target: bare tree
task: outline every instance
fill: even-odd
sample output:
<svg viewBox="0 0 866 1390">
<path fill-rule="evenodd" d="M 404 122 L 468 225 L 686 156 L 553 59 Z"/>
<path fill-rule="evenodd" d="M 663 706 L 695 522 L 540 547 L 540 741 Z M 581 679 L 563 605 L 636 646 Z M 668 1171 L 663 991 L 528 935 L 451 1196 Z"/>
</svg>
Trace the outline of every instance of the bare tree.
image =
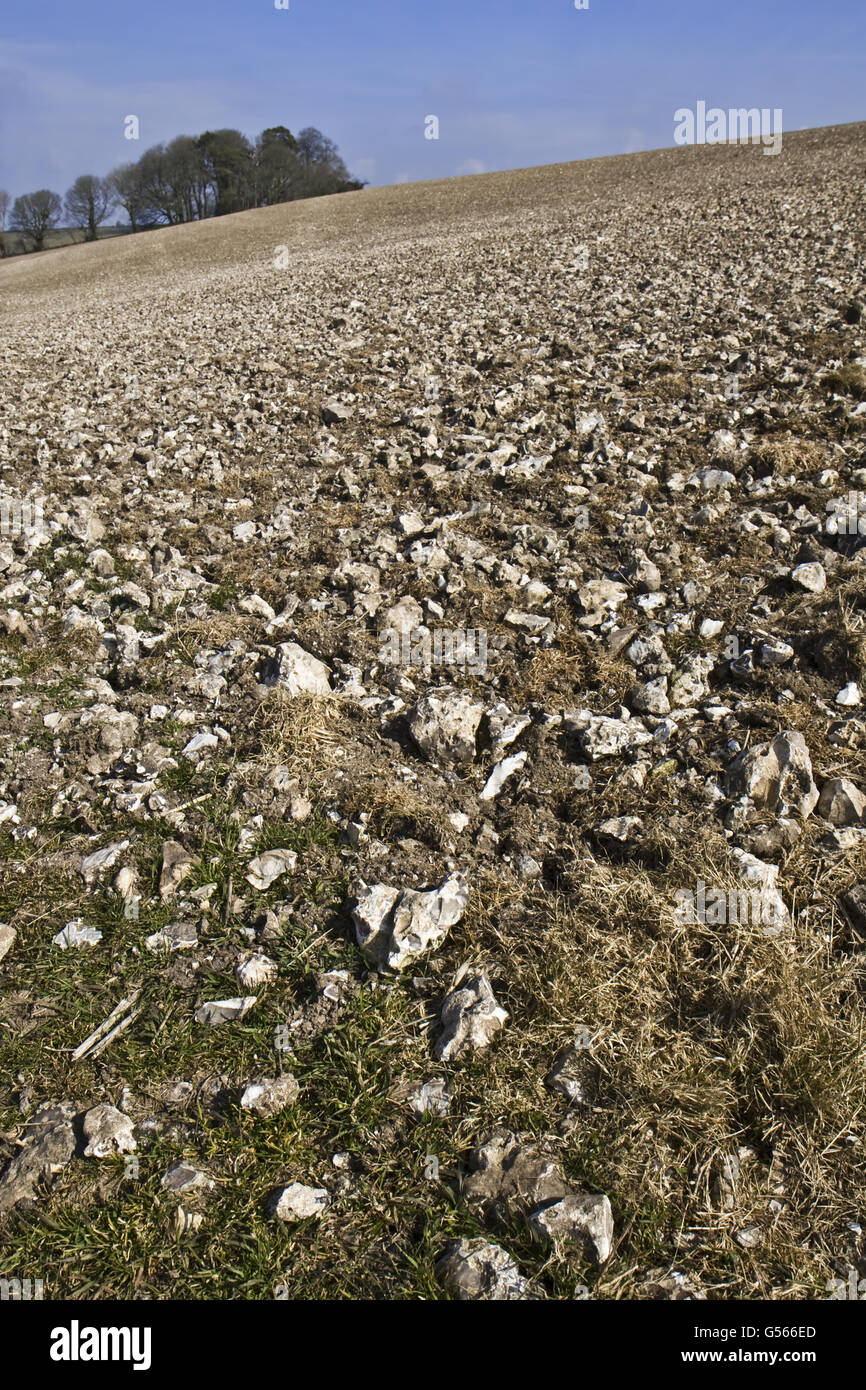
<svg viewBox="0 0 866 1390">
<path fill-rule="evenodd" d="M 11 197 L 7 191 L 0 189 L 0 257 L 6 256 L 6 251 L 5 238 L 3 234 L 5 230 Z"/>
<path fill-rule="evenodd" d="M 97 228 L 105 220 L 116 201 L 114 191 L 108 180 L 91 175 L 81 175 L 67 192 L 65 201 L 66 213 L 72 224 L 85 230 L 85 241 L 95 241 L 97 237 Z"/>
<path fill-rule="evenodd" d="M 234 129 L 221 129 L 202 133 L 196 141 L 203 163 L 203 169 L 208 179 L 214 214 L 218 216 L 255 206 L 254 176 L 255 172 L 254 151 L 250 141 L 241 132 Z"/>
<path fill-rule="evenodd" d="M 140 165 L 136 163 L 127 163 L 117 167 L 107 176 L 107 180 L 113 191 L 116 203 L 123 208 L 129 218 L 131 229 L 135 232 L 154 219 L 154 211 L 145 193 Z"/>
<path fill-rule="evenodd" d="M 10 224 L 11 229 L 23 232 L 32 238 L 35 250 L 43 250 L 46 232 L 57 225 L 62 211 L 62 201 L 59 194 L 43 188 L 33 193 L 19 196 L 14 202 Z"/>
<path fill-rule="evenodd" d="M 197 139 L 189 136 L 178 136 L 165 148 L 169 180 L 174 191 L 175 203 L 182 221 L 200 220 L 213 214 L 214 200 L 210 172 L 202 150 Z"/>
<path fill-rule="evenodd" d="M 137 166 L 140 175 L 143 194 L 156 217 L 172 225 L 179 223 L 184 219 L 173 180 L 172 162 L 168 155 L 164 144 L 159 144 L 150 148 L 141 156 Z"/>
<path fill-rule="evenodd" d="M 297 138 L 297 149 L 302 171 L 300 186 L 300 196 L 315 196 L 343 191 L 350 181 L 350 176 L 334 142 L 313 127 L 307 127 L 301 130 Z"/>
</svg>

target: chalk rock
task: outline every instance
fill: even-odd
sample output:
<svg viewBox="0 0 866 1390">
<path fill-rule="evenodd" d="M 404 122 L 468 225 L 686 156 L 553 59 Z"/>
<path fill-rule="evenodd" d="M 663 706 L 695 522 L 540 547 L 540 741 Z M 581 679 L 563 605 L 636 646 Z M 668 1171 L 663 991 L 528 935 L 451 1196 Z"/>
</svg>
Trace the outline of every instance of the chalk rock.
<svg viewBox="0 0 866 1390">
<path fill-rule="evenodd" d="M 408 1104 L 415 1114 L 422 1116 L 426 1114 L 444 1115 L 449 1112 L 451 1098 L 445 1078 L 439 1077 L 419 1085 L 408 1097 Z"/>
<path fill-rule="evenodd" d="M 323 662 L 313 656 L 296 643 L 287 642 L 279 645 L 277 655 L 264 672 L 263 683 L 267 685 L 278 685 L 287 692 L 290 698 L 302 696 L 324 696 L 330 693 L 330 670 Z"/>
<path fill-rule="evenodd" d="M 699 704 L 709 693 L 708 675 L 715 665 L 714 658 L 695 655 L 688 657 L 670 678 L 669 695 L 671 705 L 675 708 L 684 708 Z"/>
<path fill-rule="evenodd" d="M 637 684 L 629 691 L 628 702 L 631 708 L 640 713 L 647 713 L 659 716 L 670 714 L 671 704 L 667 693 L 668 681 L 666 676 L 660 676 L 643 684 Z"/>
<path fill-rule="evenodd" d="M 83 1152 L 85 1157 L 104 1158 L 113 1153 L 133 1152 L 137 1146 L 133 1134 L 133 1127 L 131 1119 L 110 1104 L 101 1103 L 87 1111 L 83 1120 L 83 1132 L 87 1142 Z"/>
<path fill-rule="evenodd" d="M 455 1060 L 470 1052 L 487 1047 L 496 1033 L 503 1027 L 510 1015 L 498 1005 L 486 975 L 481 972 L 469 972 L 458 976 L 456 987 L 445 997 L 440 1015 L 444 1030 L 434 1046 L 434 1055 L 443 1062 Z"/>
<path fill-rule="evenodd" d="M 266 891 L 279 877 L 288 872 L 294 872 L 297 865 L 297 853 L 289 849 L 276 849 L 265 852 L 250 862 L 245 880 L 257 891 Z"/>
<path fill-rule="evenodd" d="M 826 587 L 826 574 L 822 565 L 816 561 L 797 565 L 791 572 L 791 580 L 807 591 L 816 594 L 822 593 Z"/>
<path fill-rule="evenodd" d="M 333 397 L 321 406 L 321 417 L 324 424 L 329 425 L 344 423 L 352 418 L 352 409 Z"/>
<path fill-rule="evenodd" d="M 272 1206 L 272 1215 L 281 1221 L 291 1223 L 322 1216 L 329 1206 L 331 1199 L 327 1191 L 321 1188 L 315 1188 L 299 1183 L 293 1183 L 281 1189 Z"/>
<path fill-rule="evenodd" d="M 496 764 L 479 796 L 480 800 L 485 801 L 492 800 L 499 794 L 508 778 L 521 769 L 526 762 L 528 755 L 525 750 L 507 757 Z"/>
<path fill-rule="evenodd" d="M 76 1106 L 69 1102 L 41 1104 L 25 1128 L 22 1145 L 13 1156 L 0 1178 L 0 1221 L 4 1218 L 19 1201 L 34 1199 L 39 1181 L 56 1173 L 72 1160 L 76 1147 L 76 1139 L 72 1121 L 76 1113 Z"/>
<path fill-rule="evenodd" d="M 182 881 L 188 876 L 195 862 L 194 856 L 190 853 L 177 841 L 170 840 L 163 843 L 163 856 L 159 887 L 160 896 L 163 901 L 169 901 L 175 894 Z"/>
<path fill-rule="evenodd" d="M 758 925 L 758 915 L 767 935 L 777 935 L 782 930 L 791 926 L 790 912 L 776 885 L 780 866 L 766 862 L 739 848 L 731 850 L 732 867 L 738 879 L 758 895 L 759 914 L 751 913 L 752 925 Z"/>
<path fill-rule="evenodd" d="M 215 1186 L 214 1181 L 207 1172 L 185 1162 L 177 1162 L 168 1169 L 161 1180 L 161 1186 L 168 1191 L 177 1192 L 186 1192 L 199 1189 L 210 1190 Z"/>
<path fill-rule="evenodd" d="M 590 1098 L 591 1085 L 590 1078 L 592 1066 L 587 1049 L 571 1044 L 564 1048 L 555 1056 L 546 1080 L 548 1088 L 565 1096 L 571 1105 L 585 1104 Z"/>
<path fill-rule="evenodd" d="M 212 1027 L 227 1022 L 240 1021 L 257 1001 L 257 996 L 246 996 L 206 1002 L 195 1012 L 195 1021 Z"/>
<path fill-rule="evenodd" d="M 238 964 L 235 974 L 240 986 L 246 990 L 256 989 L 268 983 L 272 983 L 277 978 L 278 968 L 275 961 L 263 954 L 257 954 Z"/>
<path fill-rule="evenodd" d="M 456 1240 L 449 1243 L 436 1265 L 437 1277 L 454 1299 L 461 1301 L 523 1301 L 538 1298 L 529 1281 L 521 1275 L 513 1259 L 502 1247 L 480 1238 Z"/>
<path fill-rule="evenodd" d="M 603 1264 L 611 1253 L 614 1231 L 610 1201 L 605 1194 L 570 1194 L 530 1215 L 530 1224 L 554 1244 L 573 1247 L 599 1264 Z"/>
<path fill-rule="evenodd" d="M 566 726 L 577 733 L 582 749 L 594 761 L 602 757 L 622 756 L 652 741 L 652 736 L 639 720 L 622 720 L 593 714 L 585 709 L 564 717 Z"/>
<path fill-rule="evenodd" d="M 505 1127 L 499 1127 L 470 1153 L 469 1162 L 470 1172 L 463 1184 L 465 1200 L 496 1204 L 504 1217 L 513 1218 L 566 1196 L 570 1190 L 555 1158 L 534 1143 L 521 1140 Z"/>
<path fill-rule="evenodd" d="M 240 1103 L 242 1108 L 262 1117 L 271 1117 L 279 1114 L 297 1100 L 300 1090 L 298 1083 L 293 1075 L 286 1073 L 277 1078 L 263 1078 L 250 1082 L 245 1088 L 241 1096 Z"/>
<path fill-rule="evenodd" d="M 64 950 L 96 945 L 102 938 L 102 933 L 95 928 L 84 925 L 79 919 L 69 923 L 52 938 L 52 942 Z"/>
<path fill-rule="evenodd" d="M 786 731 L 775 736 L 771 741 L 740 753 L 729 766 L 725 775 L 725 789 L 728 796 L 749 796 L 757 807 L 765 808 L 787 816 L 792 810 L 805 819 L 814 809 L 820 796 L 814 782 L 808 749 L 802 734 L 796 731 Z"/>
<path fill-rule="evenodd" d="M 129 847 L 129 840 L 125 839 L 96 851 L 82 860 L 80 867 L 80 872 L 86 884 L 92 883 L 102 870 L 113 866 L 120 854 Z"/>
<path fill-rule="evenodd" d="M 448 876 L 437 890 L 421 892 L 410 889 L 403 890 L 379 884 L 365 890 L 358 898 L 352 914 L 358 945 L 376 965 L 398 971 L 429 950 L 437 948 L 445 938 L 449 929 L 462 918 L 468 899 L 468 888 L 463 875 L 455 873 Z"/>
<path fill-rule="evenodd" d="M 834 778 L 827 781 L 822 788 L 817 808 L 819 815 L 833 824 L 839 826 L 851 825 L 861 821 L 866 807 L 866 796 L 847 778 Z"/>
<path fill-rule="evenodd" d="M 152 952 L 163 950 L 171 951 L 195 948 L 198 944 L 198 933 L 194 924 L 182 922 L 175 922 L 167 924 L 154 933 L 145 938 L 145 947 Z"/>
<path fill-rule="evenodd" d="M 430 692 L 418 702 L 409 717 L 409 728 L 415 742 L 423 754 L 430 760 L 453 766 L 471 762 L 476 752 L 476 734 L 485 708 L 468 694 L 442 689 Z"/>
</svg>

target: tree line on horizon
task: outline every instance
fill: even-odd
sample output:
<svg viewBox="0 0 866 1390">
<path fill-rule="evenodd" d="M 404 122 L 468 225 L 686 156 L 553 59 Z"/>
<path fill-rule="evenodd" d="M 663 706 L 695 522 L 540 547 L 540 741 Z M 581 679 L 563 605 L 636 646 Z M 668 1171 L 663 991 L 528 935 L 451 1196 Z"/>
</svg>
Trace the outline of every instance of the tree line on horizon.
<svg viewBox="0 0 866 1390">
<path fill-rule="evenodd" d="M 115 208 L 125 211 L 132 233 L 300 199 L 362 189 L 366 184 L 351 178 L 335 144 L 314 127 L 306 127 L 296 136 L 285 126 L 268 127 L 253 142 L 236 129 L 209 130 L 198 136 L 178 136 L 167 144 L 152 145 L 137 161 L 119 165 L 105 177 L 81 175 L 64 196 L 45 188 L 13 199 L 0 189 L 0 256 L 7 253 L 3 235 L 8 217 L 9 230 L 23 234 L 36 252 L 44 248 L 46 233 L 58 226 L 64 211 L 74 229 L 84 230 L 84 240 L 96 240 L 98 230 Z"/>
</svg>

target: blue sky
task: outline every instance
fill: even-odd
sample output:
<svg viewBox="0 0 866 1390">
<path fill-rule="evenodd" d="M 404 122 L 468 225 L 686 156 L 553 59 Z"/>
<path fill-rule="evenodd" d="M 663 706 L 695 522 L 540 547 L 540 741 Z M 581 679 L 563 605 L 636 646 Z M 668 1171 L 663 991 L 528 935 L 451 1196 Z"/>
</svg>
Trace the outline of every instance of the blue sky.
<svg viewBox="0 0 866 1390">
<path fill-rule="evenodd" d="M 336 141 L 351 171 L 376 185 L 531 165 L 673 145 L 674 110 L 706 99 L 707 105 L 783 108 L 785 130 L 866 118 L 866 3 L 862 0 L 725 0 L 589 0 L 589 9 L 576 11 L 573 0 L 289 0 L 289 10 L 277 10 L 273 0 L 31 0 L 7 8 L 0 45 L 0 184 L 14 195 L 47 185 L 62 194 L 79 173 L 104 173 L 158 141 L 228 125 L 253 135 L 269 124 L 315 125 Z M 139 116 L 140 141 L 124 139 L 124 117 Z M 424 139 L 426 116 L 439 117 L 439 140 Z"/>
</svg>

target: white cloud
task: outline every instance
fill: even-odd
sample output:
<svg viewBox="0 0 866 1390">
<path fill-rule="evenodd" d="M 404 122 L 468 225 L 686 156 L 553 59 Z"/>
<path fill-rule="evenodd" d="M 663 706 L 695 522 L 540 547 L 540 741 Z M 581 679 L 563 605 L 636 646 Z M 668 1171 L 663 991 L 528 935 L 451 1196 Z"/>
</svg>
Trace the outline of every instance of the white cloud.
<svg viewBox="0 0 866 1390">
<path fill-rule="evenodd" d="M 483 174 L 486 170 L 486 166 L 482 161 L 476 158 L 469 158 L 462 163 L 456 170 L 457 176 Z"/>
</svg>

